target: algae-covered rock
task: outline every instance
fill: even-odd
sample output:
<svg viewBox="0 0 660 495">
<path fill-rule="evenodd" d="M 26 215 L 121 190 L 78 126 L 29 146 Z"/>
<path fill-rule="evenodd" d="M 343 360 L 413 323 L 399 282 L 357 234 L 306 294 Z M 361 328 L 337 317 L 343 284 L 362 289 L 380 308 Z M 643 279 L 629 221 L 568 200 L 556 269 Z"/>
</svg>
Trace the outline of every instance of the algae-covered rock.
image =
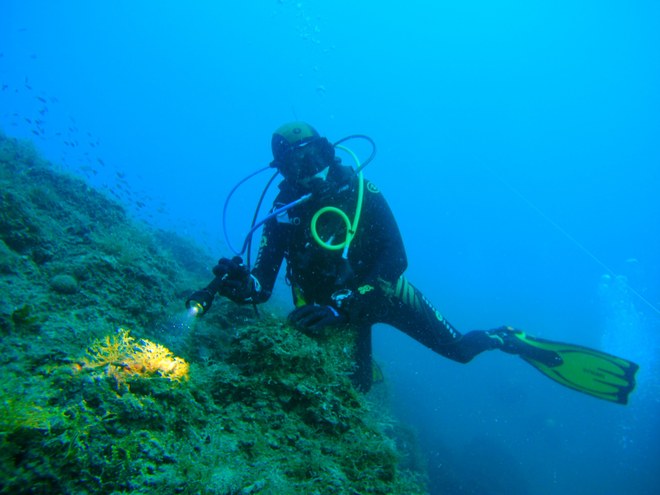
<svg viewBox="0 0 660 495">
<path fill-rule="evenodd" d="M 56 292 L 69 295 L 77 293 L 79 289 L 77 280 L 73 276 L 65 274 L 59 274 L 50 279 L 50 284 L 51 288 Z"/>
<path fill-rule="evenodd" d="M 355 390 L 349 378 L 353 366 L 350 328 L 312 340 L 271 315 L 257 317 L 251 309 L 219 301 L 204 319 L 190 321 L 181 310 L 184 298 L 193 290 L 205 285 L 213 262 L 197 247 L 173 233 L 153 229 L 132 219 L 121 206 L 77 179 L 57 172 L 27 145 L 0 135 L 0 287 L 3 291 L 0 314 L 0 493 L 174 494 L 424 494 L 423 475 L 402 467 L 391 419 Z"/>
</svg>

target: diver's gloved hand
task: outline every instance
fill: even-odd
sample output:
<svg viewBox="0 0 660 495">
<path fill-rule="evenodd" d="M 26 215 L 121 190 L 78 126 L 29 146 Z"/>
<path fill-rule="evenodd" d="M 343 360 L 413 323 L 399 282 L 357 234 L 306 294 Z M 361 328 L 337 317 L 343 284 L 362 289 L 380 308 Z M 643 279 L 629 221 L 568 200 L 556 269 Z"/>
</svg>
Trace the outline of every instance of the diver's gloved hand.
<svg viewBox="0 0 660 495">
<path fill-rule="evenodd" d="M 322 306 L 313 304 L 309 304 L 295 309 L 289 314 L 288 319 L 291 324 L 303 332 L 313 334 L 317 334 L 327 326 L 335 326 L 343 324 L 347 322 L 348 318 L 331 306 Z"/>
<path fill-rule="evenodd" d="M 248 275 L 248 270 L 241 257 L 237 256 L 230 258 L 221 258 L 213 269 L 214 276 L 229 280 L 244 278 Z"/>
<path fill-rule="evenodd" d="M 243 262 L 241 258 L 237 256 L 231 259 L 227 258 L 220 259 L 217 265 L 213 268 L 213 272 L 217 277 L 221 278 L 222 282 L 218 290 L 219 294 L 237 303 L 242 304 L 253 302 L 255 296 L 260 290 L 260 285 L 256 278 L 250 274 L 248 268 Z"/>
<path fill-rule="evenodd" d="M 239 304 L 246 304 L 254 302 L 256 294 L 259 292 L 259 284 L 255 277 L 248 274 L 246 278 L 242 280 L 226 280 L 221 286 L 218 292 L 221 296 L 225 297 Z"/>
</svg>

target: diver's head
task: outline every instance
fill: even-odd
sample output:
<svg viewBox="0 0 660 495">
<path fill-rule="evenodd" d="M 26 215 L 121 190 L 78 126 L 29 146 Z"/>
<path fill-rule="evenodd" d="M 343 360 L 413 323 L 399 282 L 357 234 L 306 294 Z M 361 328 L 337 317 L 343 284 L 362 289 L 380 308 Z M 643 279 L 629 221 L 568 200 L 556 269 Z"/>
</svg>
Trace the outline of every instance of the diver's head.
<svg viewBox="0 0 660 495">
<path fill-rule="evenodd" d="M 304 122 L 293 122 L 282 125 L 273 134 L 271 143 L 273 155 L 272 167 L 277 168 L 284 178 L 292 184 L 301 183 L 321 175 L 326 176 L 329 167 L 334 163 L 335 152 L 334 148 L 328 140 L 320 135 L 313 127 Z"/>
</svg>

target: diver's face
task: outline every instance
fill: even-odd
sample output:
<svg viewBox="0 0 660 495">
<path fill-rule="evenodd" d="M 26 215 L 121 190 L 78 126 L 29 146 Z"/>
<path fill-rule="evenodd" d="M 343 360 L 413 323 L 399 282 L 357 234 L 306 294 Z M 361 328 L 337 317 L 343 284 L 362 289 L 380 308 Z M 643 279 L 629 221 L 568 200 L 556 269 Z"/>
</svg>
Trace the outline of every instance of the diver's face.
<svg viewBox="0 0 660 495">
<path fill-rule="evenodd" d="M 280 160 L 278 160 L 278 168 L 280 172 L 288 182 L 305 187 L 313 180 L 324 179 L 327 175 L 329 167 L 329 163 L 325 163 L 324 157 L 314 142 L 310 142 L 292 149 Z"/>
</svg>

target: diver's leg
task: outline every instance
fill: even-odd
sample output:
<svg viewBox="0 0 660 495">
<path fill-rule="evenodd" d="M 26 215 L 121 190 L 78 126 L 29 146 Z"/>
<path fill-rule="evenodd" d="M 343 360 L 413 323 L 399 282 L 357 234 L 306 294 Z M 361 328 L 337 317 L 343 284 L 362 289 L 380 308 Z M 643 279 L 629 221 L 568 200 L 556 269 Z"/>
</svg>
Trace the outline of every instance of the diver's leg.
<svg viewBox="0 0 660 495">
<path fill-rule="evenodd" d="M 365 393 L 369 391 L 372 385 L 373 378 L 372 359 L 372 329 L 371 324 L 362 324 L 357 329 L 357 335 L 355 355 L 356 368 L 351 377 L 353 383 L 357 389 Z"/>
<path fill-rule="evenodd" d="M 490 332 L 475 330 L 463 335 L 448 321 L 441 314 L 420 291 L 411 284 L 402 276 L 398 281 L 395 287 L 390 287 L 387 308 L 381 307 L 382 314 L 378 321 L 389 324 L 395 327 L 434 351 L 453 360 L 463 363 L 468 362 L 483 351 L 500 348 L 502 344 L 501 339 L 494 338 Z"/>
</svg>

